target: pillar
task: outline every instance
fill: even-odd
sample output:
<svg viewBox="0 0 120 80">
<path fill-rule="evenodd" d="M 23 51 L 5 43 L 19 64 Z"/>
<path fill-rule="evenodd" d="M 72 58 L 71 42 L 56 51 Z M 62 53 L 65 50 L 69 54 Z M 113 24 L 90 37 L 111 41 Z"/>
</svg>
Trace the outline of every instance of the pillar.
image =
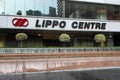
<svg viewBox="0 0 120 80">
<path fill-rule="evenodd" d="M 5 40 L 6 34 L 0 34 L 0 46 L 1 48 L 5 47 Z"/>
</svg>

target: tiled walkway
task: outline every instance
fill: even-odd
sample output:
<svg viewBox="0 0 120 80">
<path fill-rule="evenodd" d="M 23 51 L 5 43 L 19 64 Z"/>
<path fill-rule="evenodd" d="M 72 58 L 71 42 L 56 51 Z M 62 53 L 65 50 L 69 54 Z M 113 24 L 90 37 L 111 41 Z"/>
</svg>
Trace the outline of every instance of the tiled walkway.
<svg viewBox="0 0 120 80">
<path fill-rule="evenodd" d="M 81 53 L 61 53 L 47 54 L 16 54 L 1 55 L 0 66 L 0 74 L 16 73 L 31 72 L 36 72 L 57 71 L 61 71 L 68 70 L 68 71 L 75 70 L 79 70 L 94 69 L 111 68 L 119 68 L 120 66 L 120 53 L 118 52 L 91 52 L 93 53 L 89 52 L 83 53 L 79 52 Z"/>
</svg>

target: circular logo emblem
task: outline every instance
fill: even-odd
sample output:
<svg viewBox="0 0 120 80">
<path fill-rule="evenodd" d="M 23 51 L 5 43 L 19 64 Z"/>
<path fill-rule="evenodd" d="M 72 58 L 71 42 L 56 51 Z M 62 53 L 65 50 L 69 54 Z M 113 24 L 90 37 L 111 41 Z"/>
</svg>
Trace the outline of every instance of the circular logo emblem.
<svg viewBox="0 0 120 80">
<path fill-rule="evenodd" d="M 23 18 L 15 18 L 12 20 L 12 24 L 16 27 L 27 27 L 29 23 L 29 21 L 27 19 Z"/>
</svg>

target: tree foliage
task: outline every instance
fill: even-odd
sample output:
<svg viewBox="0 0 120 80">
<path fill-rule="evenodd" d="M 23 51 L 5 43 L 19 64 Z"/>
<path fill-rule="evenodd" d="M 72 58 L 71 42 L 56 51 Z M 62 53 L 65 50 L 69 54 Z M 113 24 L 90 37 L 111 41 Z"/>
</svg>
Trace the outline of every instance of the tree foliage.
<svg viewBox="0 0 120 80">
<path fill-rule="evenodd" d="M 19 15 L 22 15 L 22 11 L 20 10 L 17 10 L 19 11 L 15 14 Z"/>
</svg>

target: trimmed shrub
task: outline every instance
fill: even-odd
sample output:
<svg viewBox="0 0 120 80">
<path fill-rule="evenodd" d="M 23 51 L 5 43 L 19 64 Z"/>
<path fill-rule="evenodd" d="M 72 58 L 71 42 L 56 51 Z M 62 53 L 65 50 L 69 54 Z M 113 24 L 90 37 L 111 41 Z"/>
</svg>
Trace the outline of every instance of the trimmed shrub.
<svg viewBox="0 0 120 80">
<path fill-rule="evenodd" d="M 106 38 L 104 34 L 97 34 L 96 36 L 95 34 L 94 40 L 99 43 L 101 43 L 101 47 L 104 47 L 105 44 L 104 43 L 106 40 Z"/>
<path fill-rule="evenodd" d="M 19 41 L 18 47 L 22 47 L 21 48 L 23 47 L 22 43 L 23 45 L 22 41 L 26 40 L 28 38 L 27 34 L 23 33 L 17 33 L 15 37 L 16 40 Z"/>
<path fill-rule="evenodd" d="M 65 33 L 61 34 L 59 37 L 59 41 L 63 42 L 63 45 L 64 47 L 66 42 L 70 42 L 70 38 L 71 39 L 69 35 Z"/>
</svg>

